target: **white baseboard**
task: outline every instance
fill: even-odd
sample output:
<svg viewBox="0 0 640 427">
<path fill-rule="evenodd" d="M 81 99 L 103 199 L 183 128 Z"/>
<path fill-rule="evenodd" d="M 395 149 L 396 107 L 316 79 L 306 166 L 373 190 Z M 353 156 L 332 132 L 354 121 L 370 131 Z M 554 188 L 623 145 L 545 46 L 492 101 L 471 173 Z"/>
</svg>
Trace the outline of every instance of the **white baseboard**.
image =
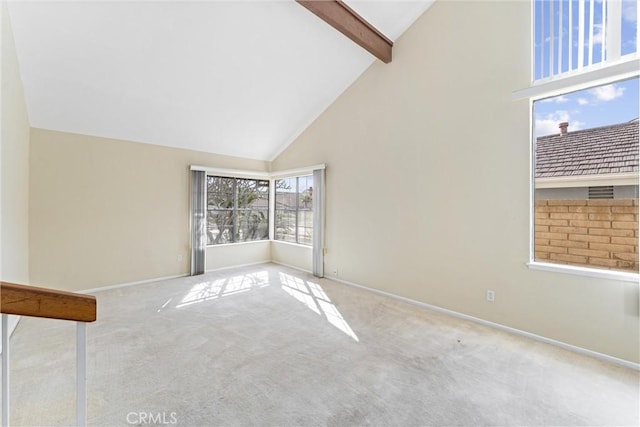
<svg viewBox="0 0 640 427">
<path fill-rule="evenodd" d="M 442 313 L 458 318 L 464 319 L 493 328 L 549 344 L 577 353 L 589 356 L 628 368 L 640 371 L 640 364 L 573 345 L 542 336 L 525 331 L 500 324 L 440 307 L 397 295 L 387 292 L 371 288 L 344 280 L 333 277 L 324 277 L 328 279 L 340 283 L 411 304 L 430 310 Z"/>
<path fill-rule="evenodd" d="M 11 336 L 15 330 L 22 316 L 14 315 L 9 315 L 8 318 L 8 323 L 9 337 L 12 337 Z M 0 353 L 2 353 L 2 349 L 1 330 L 0 333 Z"/>
<path fill-rule="evenodd" d="M 138 281 L 124 283 L 111 285 L 90 289 L 77 291 L 72 291 L 83 294 L 87 294 L 121 288 L 145 284 L 161 281 L 174 279 L 176 278 L 189 277 L 188 273 L 181 274 L 161 277 L 160 277 Z M 207 273 L 226 270 L 245 267 L 263 264 L 271 262 L 267 260 L 258 262 L 211 269 L 204 272 Z"/>
<path fill-rule="evenodd" d="M 184 277 L 188 277 L 188 274 L 180 274 L 178 275 L 174 275 L 142 280 L 140 281 L 130 282 L 112 285 L 90 289 L 77 291 L 73 291 L 78 293 L 85 294 L 98 292 L 120 288 L 128 287 L 160 281 L 167 280 Z"/>
</svg>

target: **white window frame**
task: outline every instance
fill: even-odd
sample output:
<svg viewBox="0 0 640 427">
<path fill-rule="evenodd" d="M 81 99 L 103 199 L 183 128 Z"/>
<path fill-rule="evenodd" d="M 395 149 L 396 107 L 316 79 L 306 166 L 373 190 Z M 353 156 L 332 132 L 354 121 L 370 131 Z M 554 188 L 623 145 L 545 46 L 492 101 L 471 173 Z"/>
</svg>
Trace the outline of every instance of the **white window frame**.
<svg viewBox="0 0 640 427">
<path fill-rule="evenodd" d="M 276 242 L 280 244 L 287 244 L 309 249 L 312 245 L 301 244 L 282 240 L 275 240 L 275 181 L 280 179 L 313 175 L 315 170 L 326 169 L 326 164 L 319 164 L 313 166 L 272 172 L 271 175 L 272 183 L 271 188 L 273 188 L 273 199 L 272 209 L 270 212 L 270 218 L 273 218 L 273 223 L 270 224 L 270 238 L 272 242 Z M 315 223 L 314 225 L 314 234 L 315 232 Z"/>
<path fill-rule="evenodd" d="M 265 181 L 268 183 L 268 197 L 267 220 L 268 233 L 266 238 L 250 240 L 210 244 L 207 236 L 207 242 L 206 247 L 218 247 L 224 245 L 231 245 L 253 243 L 269 241 L 271 236 L 269 228 L 271 221 L 270 217 L 271 213 L 270 207 L 271 201 L 271 189 L 273 182 L 267 178 L 258 178 L 230 175 L 221 175 L 207 172 L 205 176 L 205 181 L 207 184 L 206 194 L 208 191 L 208 177 L 217 178 L 239 180 Z M 206 217 L 207 215 L 205 228 L 208 233 L 208 194 L 207 195 L 207 204 L 205 207 Z M 235 211 L 236 215 L 239 211 Z"/>
<path fill-rule="evenodd" d="M 575 91 L 580 89 L 599 85 L 592 82 L 605 77 L 609 74 L 609 69 L 617 69 L 613 72 L 620 76 L 625 73 L 637 71 L 640 66 L 640 46 L 635 47 L 637 52 L 623 55 L 616 55 L 596 63 L 590 63 L 585 66 L 581 66 L 573 71 L 570 64 L 568 72 L 553 74 L 553 54 L 550 58 L 551 64 L 551 72 L 549 77 L 542 77 L 536 81 L 535 76 L 535 40 L 535 0 L 530 0 L 530 32 L 531 86 L 513 93 L 519 99 L 534 96 L 541 91 L 545 93 L 544 97 L 552 96 L 552 88 L 556 87 L 560 90 L 557 94 Z M 614 48 L 619 49 L 620 37 L 615 37 L 611 39 L 607 38 L 603 49 L 608 51 Z M 617 12 L 616 17 L 622 13 L 618 8 L 621 0 L 614 1 L 609 0 L 616 8 Z M 636 43 L 640 43 L 640 25 L 636 27 Z M 567 85 L 576 85 L 576 88 L 568 91 L 564 90 Z M 640 22 L 640 8 L 636 9 L 636 19 Z M 581 81 L 587 82 L 585 87 L 578 87 Z M 588 55 L 593 54 L 590 44 Z M 564 83 L 563 80 L 572 80 L 572 83 Z M 569 25 L 575 25 L 576 23 L 569 20 Z M 571 56 L 572 49 L 568 52 Z M 560 2 L 565 0 L 554 0 Z M 591 1 L 590 7 L 594 5 Z M 553 46 L 553 39 L 550 45 Z"/>
<path fill-rule="evenodd" d="M 276 181 L 286 179 L 296 179 L 296 192 L 298 195 L 299 187 L 299 179 L 302 178 L 309 177 L 313 178 L 313 172 L 299 175 L 277 178 L 272 179 L 272 185 L 274 189 L 274 217 L 273 236 L 273 240 L 282 243 L 286 243 L 306 247 L 312 247 L 313 244 L 300 243 L 298 240 L 298 229 L 299 227 L 297 223 L 298 216 L 300 211 L 298 205 L 296 211 L 296 229 L 295 231 L 296 241 L 292 242 L 276 238 L 275 233 L 275 217 L 277 209 L 275 209 L 276 201 L 275 197 L 277 197 L 276 190 Z M 309 211 L 313 214 L 313 208 Z"/>
<path fill-rule="evenodd" d="M 538 100 L 633 78 L 640 78 L 640 56 L 638 51 L 635 55 L 627 55 L 620 60 L 612 63 L 603 63 L 597 66 L 592 66 L 586 71 L 565 76 L 558 76 L 553 78 L 535 81 L 535 49 L 532 43 L 535 39 L 534 6 L 534 0 L 531 0 L 530 32 L 531 48 L 530 52 L 531 64 L 530 86 L 513 92 L 511 100 L 518 101 L 528 98 L 529 106 L 529 145 L 530 149 L 529 168 L 530 179 L 529 216 L 529 259 L 526 264 L 530 269 L 607 279 L 638 283 L 640 279 L 640 274 L 620 271 L 550 263 L 535 260 L 535 140 L 533 109 L 534 102 Z"/>
</svg>

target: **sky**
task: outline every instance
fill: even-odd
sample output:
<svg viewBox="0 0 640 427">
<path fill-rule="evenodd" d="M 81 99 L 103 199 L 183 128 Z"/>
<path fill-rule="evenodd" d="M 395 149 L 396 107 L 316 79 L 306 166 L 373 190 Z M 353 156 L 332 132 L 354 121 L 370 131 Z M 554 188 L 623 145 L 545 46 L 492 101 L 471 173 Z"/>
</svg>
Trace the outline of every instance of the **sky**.
<svg viewBox="0 0 640 427">
<path fill-rule="evenodd" d="M 569 131 L 625 122 L 639 117 L 640 90 L 637 78 L 538 101 L 534 105 L 535 131 L 536 137 L 559 132 L 558 123 L 569 122 Z M 553 3 L 554 29 L 554 61 L 553 74 L 563 73 L 578 67 L 578 0 L 535 0 L 535 26 L 534 77 L 537 79 L 550 77 L 550 62 L 548 58 L 551 46 L 550 11 Z M 585 8 L 585 26 L 584 61 L 583 66 L 587 66 L 588 56 L 589 13 L 592 1 L 594 8 L 593 64 L 602 62 L 602 49 L 605 39 L 602 33 L 603 0 L 584 0 Z M 637 50 L 637 12 L 638 2 L 634 0 L 622 0 L 621 45 L 621 55 L 634 54 Z M 571 61 L 569 61 L 569 2 L 572 6 L 572 38 Z M 561 65 L 559 70 L 558 62 L 559 36 L 562 27 Z M 541 18 L 544 11 L 544 23 Z M 560 18 L 562 6 L 562 21 Z"/>
<path fill-rule="evenodd" d="M 558 52 L 561 46 L 562 56 L 561 72 L 569 71 L 569 33 L 572 33 L 571 68 L 575 69 L 578 65 L 578 47 L 579 32 L 578 28 L 579 16 L 579 0 L 535 0 L 535 7 L 534 37 L 535 45 L 535 66 L 534 73 L 536 79 L 550 76 L 550 62 L 548 58 L 551 47 L 551 36 L 553 32 L 554 44 L 554 74 L 558 74 Z M 584 0 L 584 15 L 585 25 L 583 49 L 584 55 L 583 67 L 588 65 L 588 46 L 591 4 L 593 3 L 594 18 L 593 45 L 593 64 L 602 62 L 602 49 L 605 38 L 603 34 L 603 0 Z M 620 30 L 621 36 L 621 55 L 631 54 L 637 51 L 636 26 L 638 1 L 634 0 L 621 0 L 622 21 Z M 569 2 L 573 8 L 571 12 L 572 17 L 571 30 L 569 28 Z M 554 24 L 552 33 L 550 14 L 552 4 L 553 10 Z M 562 34 L 560 47 L 560 33 Z"/>
<path fill-rule="evenodd" d="M 639 78 L 628 80 L 538 101 L 534 103 L 535 131 L 536 137 L 555 133 L 559 133 L 558 123 L 569 122 L 569 131 L 573 131 L 629 121 L 640 116 L 640 104 Z"/>
</svg>

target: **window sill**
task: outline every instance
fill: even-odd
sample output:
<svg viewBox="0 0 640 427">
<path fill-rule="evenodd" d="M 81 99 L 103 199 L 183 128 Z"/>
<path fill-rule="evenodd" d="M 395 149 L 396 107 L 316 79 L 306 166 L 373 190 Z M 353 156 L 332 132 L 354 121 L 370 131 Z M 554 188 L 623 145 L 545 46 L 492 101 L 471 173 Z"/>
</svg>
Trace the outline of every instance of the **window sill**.
<svg viewBox="0 0 640 427">
<path fill-rule="evenodd" d="M 224 243 L 220 244 L 208 245 L 205 247 L 209 248 L 224 247 L 228 246 L 247 245 L 261 243 L 265 243 L 271 241 L 268 239 L 263 239 L 261 240 L 255 240 L 242 242 Z"/>
<path fill-rule="evenodd" d="M 580 267 L 567 265 L 546 263 L 533 261 L 533 262 L 526 263 L 529 269 L 577 275 L 606 279 L 638 283 L 640 276 L 638 273 L 630 273 L 619 271 L 599 269 Z"/>
<path fill-rule="evenodd" d="M 291 242 L 289 242 L 281 240 L 277 240 L 273 239 L 275 240 L 271 240 L 271 242 L 281 244 L 288 245 L 296 247 L 304 248 L 312 250 L 312 246 L 311 245 L 307 245 Z"/>
<path fill-rule="evenodd" d="M 621 58 L 619 62 L 603 65 L 594 65 L 589 69 L 582 72 L 576 72 L 567 76 L 558 76 L 557 77 L 534 82 L 528 87 L 512 92 L 512 101 L 528 98 L 538 99 L 544 97 L 548 97 L 601 85 L 628 78 L 637 76 L 640 65 L 640 59 L 637 54 L 631 54 Z"/>
<path fill-rule="evenodd" d="M 275 243 L 287 245 L 297 247 L 303 248 L 311 250 L 313 246 L 279 240 L 271 239 L 273 240 L 266 239 L 261 240 L 257 240 L 242 242 L 224 243 L 222 244 L 208 245 L 205 247 L 210 248 L 225 247 L 243 245 L 247 245 L 263 243 Z"/>
</svg>

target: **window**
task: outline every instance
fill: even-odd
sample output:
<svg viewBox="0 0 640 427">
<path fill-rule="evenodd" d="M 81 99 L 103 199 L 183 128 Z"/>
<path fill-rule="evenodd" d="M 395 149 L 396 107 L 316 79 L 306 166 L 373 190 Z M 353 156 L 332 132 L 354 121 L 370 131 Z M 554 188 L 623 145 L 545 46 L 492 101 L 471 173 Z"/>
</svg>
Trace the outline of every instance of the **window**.
<svg viewBox="0 0 640 427">
<path fill-rule="evenodd" d="M 313 235 L 313 176 L 302 176 L 275 180 L 275 239 L 295 243 L 306 245 L 312 245 Z"/>
<path fill-rule="evenodd" d="M 211 245 L 259 240 L 267 240 L 269 236 L 268 226 L 269 198 L 269 180 L 248 179 L 212 176 L 207 176 L 207 244 Z"/>
<path fill-rule="evenodd" d="M 534 260 L 544 262 L 586 267 L 638 272 L 638 190 L 639 110 L 637 101 L 640 96 L 637 78 L 540 100 L 534 102 L 535 132 L 535 177 Z"/>
<path fill-rule="evenodd" d="M 638 14 L 636 0 L 534 0 L 534 80 L 541 80 L 580 73 L 600 66 L 637 58 L 637 18 Z"/>
<path fill-rule="evenodd" d="M 637 39 L 638 6 L 636 1 L 602 0 L 533 0 L 534 21 L 533 82 L 529 95 L 532 102 L 533 186 L 534 192 L 532 261 L 637 273 L 638 269 L 638 152 L 639 80 Z"/>
</svg>

